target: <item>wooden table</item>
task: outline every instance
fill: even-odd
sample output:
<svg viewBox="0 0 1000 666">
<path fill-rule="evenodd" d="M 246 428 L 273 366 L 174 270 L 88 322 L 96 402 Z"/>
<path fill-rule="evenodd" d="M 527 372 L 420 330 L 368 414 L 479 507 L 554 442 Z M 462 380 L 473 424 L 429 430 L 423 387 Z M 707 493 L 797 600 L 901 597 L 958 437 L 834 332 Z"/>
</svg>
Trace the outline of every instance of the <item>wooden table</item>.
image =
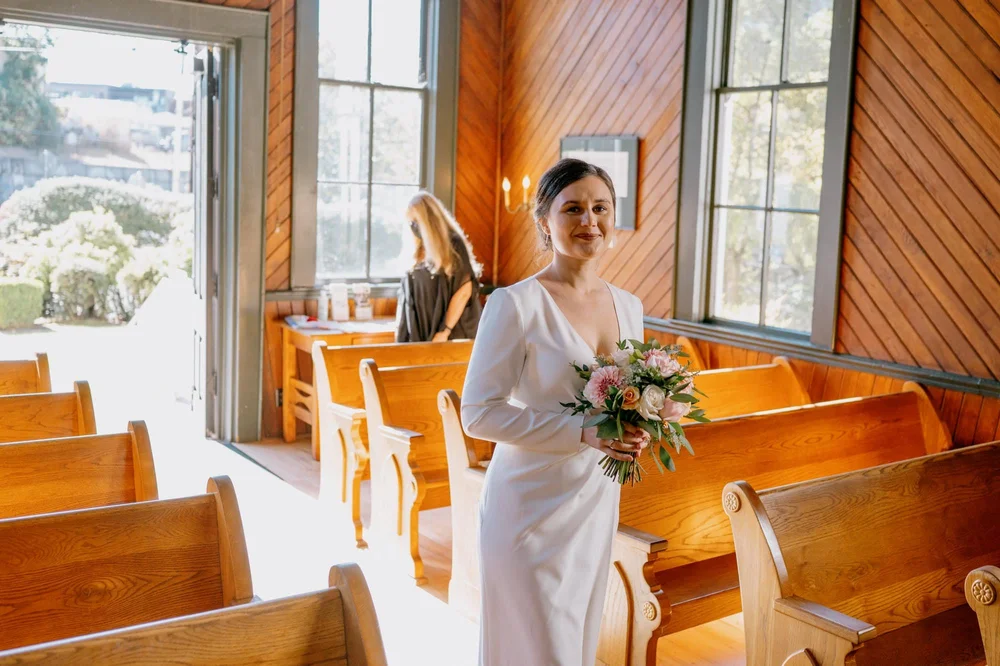
<svg viewBox="0 0 1000 666">
<path fill-rule="evenodd" d="M 309 329 L 295 328 L 282 321 L 282 355 L 283 359 L 282 382 L 282 422 L 283 438 L 285 442 L 293 442 L 296 438 L 296 418 L 312 426 L 312 448 L 314 457 L 319 460 L 319 425 L 315 415 L 315 394 L 311 358 L 312 345 L 316 341 L 323 341 L 330 346 L 336 346 L 390 343 L 395 341 L 395 320 L 391 318 L 377 318 L 370 321 L 359 321 L 353 320 L 342 322 L 336 328 L 324 329 Z M 306 361 L 300 365 L 298 352 L 304 352 Z M 299 371 L 308 369 L 308 374 Z"/>
</svg>

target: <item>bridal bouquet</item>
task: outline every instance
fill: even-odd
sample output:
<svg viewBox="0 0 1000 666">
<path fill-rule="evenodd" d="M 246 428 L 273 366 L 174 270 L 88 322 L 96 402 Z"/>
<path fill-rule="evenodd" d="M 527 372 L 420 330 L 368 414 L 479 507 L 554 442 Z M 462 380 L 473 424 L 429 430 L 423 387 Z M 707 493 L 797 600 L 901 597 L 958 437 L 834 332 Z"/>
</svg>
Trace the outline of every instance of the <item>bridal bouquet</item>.
<svg viewBox="0 0 1000 666">
<path fill-rule="evenodd" d="M 636 340 L 622 340 L 611 355 L 596 357 L 594 365 L 571 364 L 586 384 L 573 402 L 560 404 L 574 414 L 588 414 L 583 427 L 597 427 L 600 439 L 621 439 L 624 435 L 623 424 L 631 423 L 651 434 L 650 453 L 661 473 L 666 469 L 674 472 L 675 466 L 670 449 L 679 454 L 683 448 L 693 455 L 693 450 L 684 433 L 679 419 L 686 418 L 700 422 L 708 422 L 703 409 L 696 407 L 699 400 L 694 383 L 695 373 L 689 370 L 688 364 L 682 365 L 677 357 L 687 357 L 678 346 L 662 346 L 654 340 L 646 344 Z M 600 463 L 606 476 L 631 485 L 641 480 L 644 470 L 639 460 L 623 461 L 605 456 Z"/>
</svg>

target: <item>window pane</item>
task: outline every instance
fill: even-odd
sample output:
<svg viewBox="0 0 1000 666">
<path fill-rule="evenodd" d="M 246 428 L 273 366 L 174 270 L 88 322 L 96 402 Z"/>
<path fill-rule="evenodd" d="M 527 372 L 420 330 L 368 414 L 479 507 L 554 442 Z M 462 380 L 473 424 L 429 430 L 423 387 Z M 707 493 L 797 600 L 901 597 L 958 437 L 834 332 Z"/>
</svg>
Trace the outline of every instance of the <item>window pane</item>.
<svg viewBox="0 0 1000 666">
<path fill-rule="evenodd" d="M 732 19 L 732 69 L 729 79 L 729 86 L 738 87 L 780 83 L 780 72 L 785 0 L 734 0 Z"/>
<path fill-rule="evenodd" d="M 416 86 L 421 82 L 421 12 L 423 3 L 419 0 L 372 0 L 373 25 L 372 30 L 372 80 L 384 84 Z"/>
<path fill-rule="evenodd" d="M 318 189 L 317 222 L 317 276 L 319 280 L 349 277 L 364 277 L 367 254 L 366 235 L 367 203 L 367 187 L 359 185 L 341 185 L 319 184 Z"/>
<path fill-rule="evenodd" d="M 370 91 L 352 86 L 322 85 L 320 89 L 319 137 L 318 154 L 318 180 L 363 181 L 368 179 Z"/>
<path fill-rule="evenodd" d="M 826 81 L 828 77 L 832 24 L 832 0 L 790 0 L 790 9 L 788 67 L 787 76 L 789 81 L 795 83 Z"/>
<path fill-rule="evenodd" d="M 771 224 L 770 254 L 767 282 L 767 301 L 764 325 L 807 333 L 811 332 L 819 215 L 805 214 L 773 213 Z"/>
<path fill-rule="evenodd" d="M 400 278 L 413 263 L 414 242 L 405 215 L 408 202 L 419 189 L 415 186 L 372 185 L 372 240 L 371 277 Z"/>
<path fill-rule="evenodd" d="M 333 79 L 357 81 L 367 81 L 368 61 L 368 3 L 357 0 L 320 0 L 319 13 L 319 77 Z"/>
<path fill-rule="evenodd" d="M 717 204 L 765 206 L 772 94 L 768 92 L 729 94 L 723 100 L 719 122 L 718 165 L 720 182 L 717 197 Z"/>
<path fill-rule="evenodd" d="M 760 294 L 762 271 L 764 213 L 759 211 L 715 209 L 715 259 L 713 269 L 714 309 L 713 316 L 720 318 L 757 325 L 760 317 Z"/>
<path fill-rule="evenodd" d="M 824 148 L 826 101 L 827 92 L 825 88 L 798 90 L 786 90 L 778 92 L 775 150 L 774 207 L 819 210 Z"/>
<path fill-rule="evenodd" d="M 376 90 L 374 112 L 373 181 L 418 185 L 420 181 L 421 148 L 422 144 L 422 94 L 418 92 Z"/>
</svg>

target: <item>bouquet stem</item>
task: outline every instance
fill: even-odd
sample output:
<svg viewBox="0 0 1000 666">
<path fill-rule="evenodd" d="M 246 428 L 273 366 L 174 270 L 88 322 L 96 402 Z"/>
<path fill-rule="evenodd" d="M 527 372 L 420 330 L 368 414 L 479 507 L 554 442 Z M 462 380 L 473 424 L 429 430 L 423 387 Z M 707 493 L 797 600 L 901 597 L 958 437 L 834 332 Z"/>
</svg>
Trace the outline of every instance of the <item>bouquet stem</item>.
<svg viewBox="0 0 1000 666">
<path fill-rule="evenodd" d="M 627 482 L 630 486 L 640 481 L 645 470 L 637 458 L 629 461 L 624 461 L 605 456 L 600 463 L 605 475 L 623 485 Z"/>
</svg>

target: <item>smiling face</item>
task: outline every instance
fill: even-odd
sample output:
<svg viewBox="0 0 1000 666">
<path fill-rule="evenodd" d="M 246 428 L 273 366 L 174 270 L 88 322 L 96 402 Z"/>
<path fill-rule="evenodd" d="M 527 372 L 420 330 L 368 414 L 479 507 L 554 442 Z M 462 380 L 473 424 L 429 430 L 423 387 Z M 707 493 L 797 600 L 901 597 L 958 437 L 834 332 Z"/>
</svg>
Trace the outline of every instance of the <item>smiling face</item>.
<svg viewBox="0 0 1000 666">
<path fill-rule="evenodd" d="M 565 187 L 553 200 L 547 216 L 538 221 L 545 233 L 550 235 L 554 252 L 574 259 L 585 260 L 597 258 L 608 248 L 614 236 L 615 213 L 611 191 L 600 177 L 590 175 Z"/>
</svg>

